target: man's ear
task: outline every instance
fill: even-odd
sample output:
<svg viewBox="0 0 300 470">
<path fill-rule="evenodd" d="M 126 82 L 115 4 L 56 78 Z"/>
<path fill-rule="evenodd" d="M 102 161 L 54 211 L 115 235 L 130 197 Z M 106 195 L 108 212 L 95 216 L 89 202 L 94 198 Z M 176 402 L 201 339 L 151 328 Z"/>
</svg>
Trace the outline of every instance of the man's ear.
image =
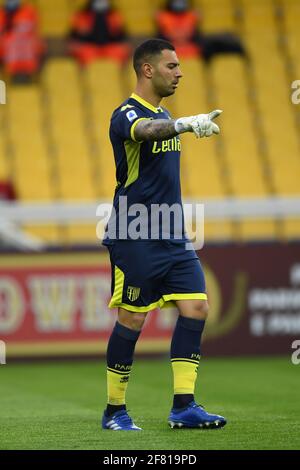
<svg viewBox="0 0 300 470">
<path fill-rule="evenodd" d="M 146 63 L 142 65 L 143 72 L 146 78 L 152 78 L 153 74 L 153 68 L 151 64 L 147 63 Z"/>
</svg>

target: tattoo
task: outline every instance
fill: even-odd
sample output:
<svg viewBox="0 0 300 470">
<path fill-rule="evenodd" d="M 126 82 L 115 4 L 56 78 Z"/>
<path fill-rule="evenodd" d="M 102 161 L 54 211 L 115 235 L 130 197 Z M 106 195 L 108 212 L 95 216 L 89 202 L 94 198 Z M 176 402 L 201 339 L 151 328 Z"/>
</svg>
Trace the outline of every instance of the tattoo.
<svg viewBox="0 0 300 470">
<path fill-rule="evenodd" d="M 175 122 L 174 120 L 164 119 L 150 120 L 146 119 L 148 120 L 143 120 L 139 122 L 134 130 L 134 136 L 137 141 L 157 141 L 166 139 L 171 138 L 179 134 L 176 131 L 174 126 Z"/>
</svg>

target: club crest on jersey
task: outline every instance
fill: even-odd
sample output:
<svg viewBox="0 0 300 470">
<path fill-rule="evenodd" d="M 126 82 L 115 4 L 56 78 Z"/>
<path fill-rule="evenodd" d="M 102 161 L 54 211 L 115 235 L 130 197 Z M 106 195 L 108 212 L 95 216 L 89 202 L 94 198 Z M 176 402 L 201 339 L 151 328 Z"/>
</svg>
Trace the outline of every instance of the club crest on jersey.
<svg viewBox="0 0 300 470">
<path fill-rule="evenodd" d="M 131 122 L 132 121 L 136 118 L 138 117 L 135 111 L 133 110 L 131 110 L 127 112 L 126 115 L 127 119 Z"/>
<path fill-rule="evenodd" d="M 129 300 L 133 302 L 133 301 L 137 300 L 140 294 L 140 288 L 135 287 L 131 286 L 128 286 L 127 291 L 127 296 Z"/>
</svg>

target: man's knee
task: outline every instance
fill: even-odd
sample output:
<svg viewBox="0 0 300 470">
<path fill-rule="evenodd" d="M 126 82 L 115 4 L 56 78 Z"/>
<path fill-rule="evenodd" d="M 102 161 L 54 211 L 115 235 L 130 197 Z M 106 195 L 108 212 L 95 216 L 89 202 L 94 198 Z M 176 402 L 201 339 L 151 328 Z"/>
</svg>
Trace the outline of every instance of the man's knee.
<svg viewBox="0 0 300 470">
<path fill-rule="evenodd" d="M 147 313 L 133 312 L 128 311 L 124 309 L 119 309 L 118 318 L 119 323 L 128 328 L 137 331 L 141 330 L 145 321 Z"/>
<path fill-rule="evenodd" d="M 202 319 L 207 319 L 209 312 L 209 305 L 207 300 L 203 301 L 199 301 L 202 303 L 199 306 L 199 313 Z"/>
<path fill-rule="evenodd" d="M 196 300 L 189 304 L 189 308 L 182 311 L 181 312 L 182 315 L 187 317 L 202 320 L 206 320 L 208 316 L 209 308 L 209 306 L 207 300 Z"/>
</svg>

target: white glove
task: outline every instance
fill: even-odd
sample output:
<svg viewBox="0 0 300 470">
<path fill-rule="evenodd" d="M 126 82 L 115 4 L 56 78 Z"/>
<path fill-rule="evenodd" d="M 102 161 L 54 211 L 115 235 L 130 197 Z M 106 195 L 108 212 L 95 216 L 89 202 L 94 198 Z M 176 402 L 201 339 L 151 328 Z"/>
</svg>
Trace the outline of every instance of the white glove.
<svg viewBox="0 0 300 470">
<path fill-rule="evenodd" d="M 186 117 L 180 118 L 175 121 L 175 128 L 176 132 L 180 133 L 187 132 L 194 132 L 197 138 L 208 137 L 213 134 L 219 134 L 220 130 L 217 124 L 211 121 L 222 113 L 222 110 L 215 110 L 207 114 L 201 114 L 193 116 Z"/>
</svg>

